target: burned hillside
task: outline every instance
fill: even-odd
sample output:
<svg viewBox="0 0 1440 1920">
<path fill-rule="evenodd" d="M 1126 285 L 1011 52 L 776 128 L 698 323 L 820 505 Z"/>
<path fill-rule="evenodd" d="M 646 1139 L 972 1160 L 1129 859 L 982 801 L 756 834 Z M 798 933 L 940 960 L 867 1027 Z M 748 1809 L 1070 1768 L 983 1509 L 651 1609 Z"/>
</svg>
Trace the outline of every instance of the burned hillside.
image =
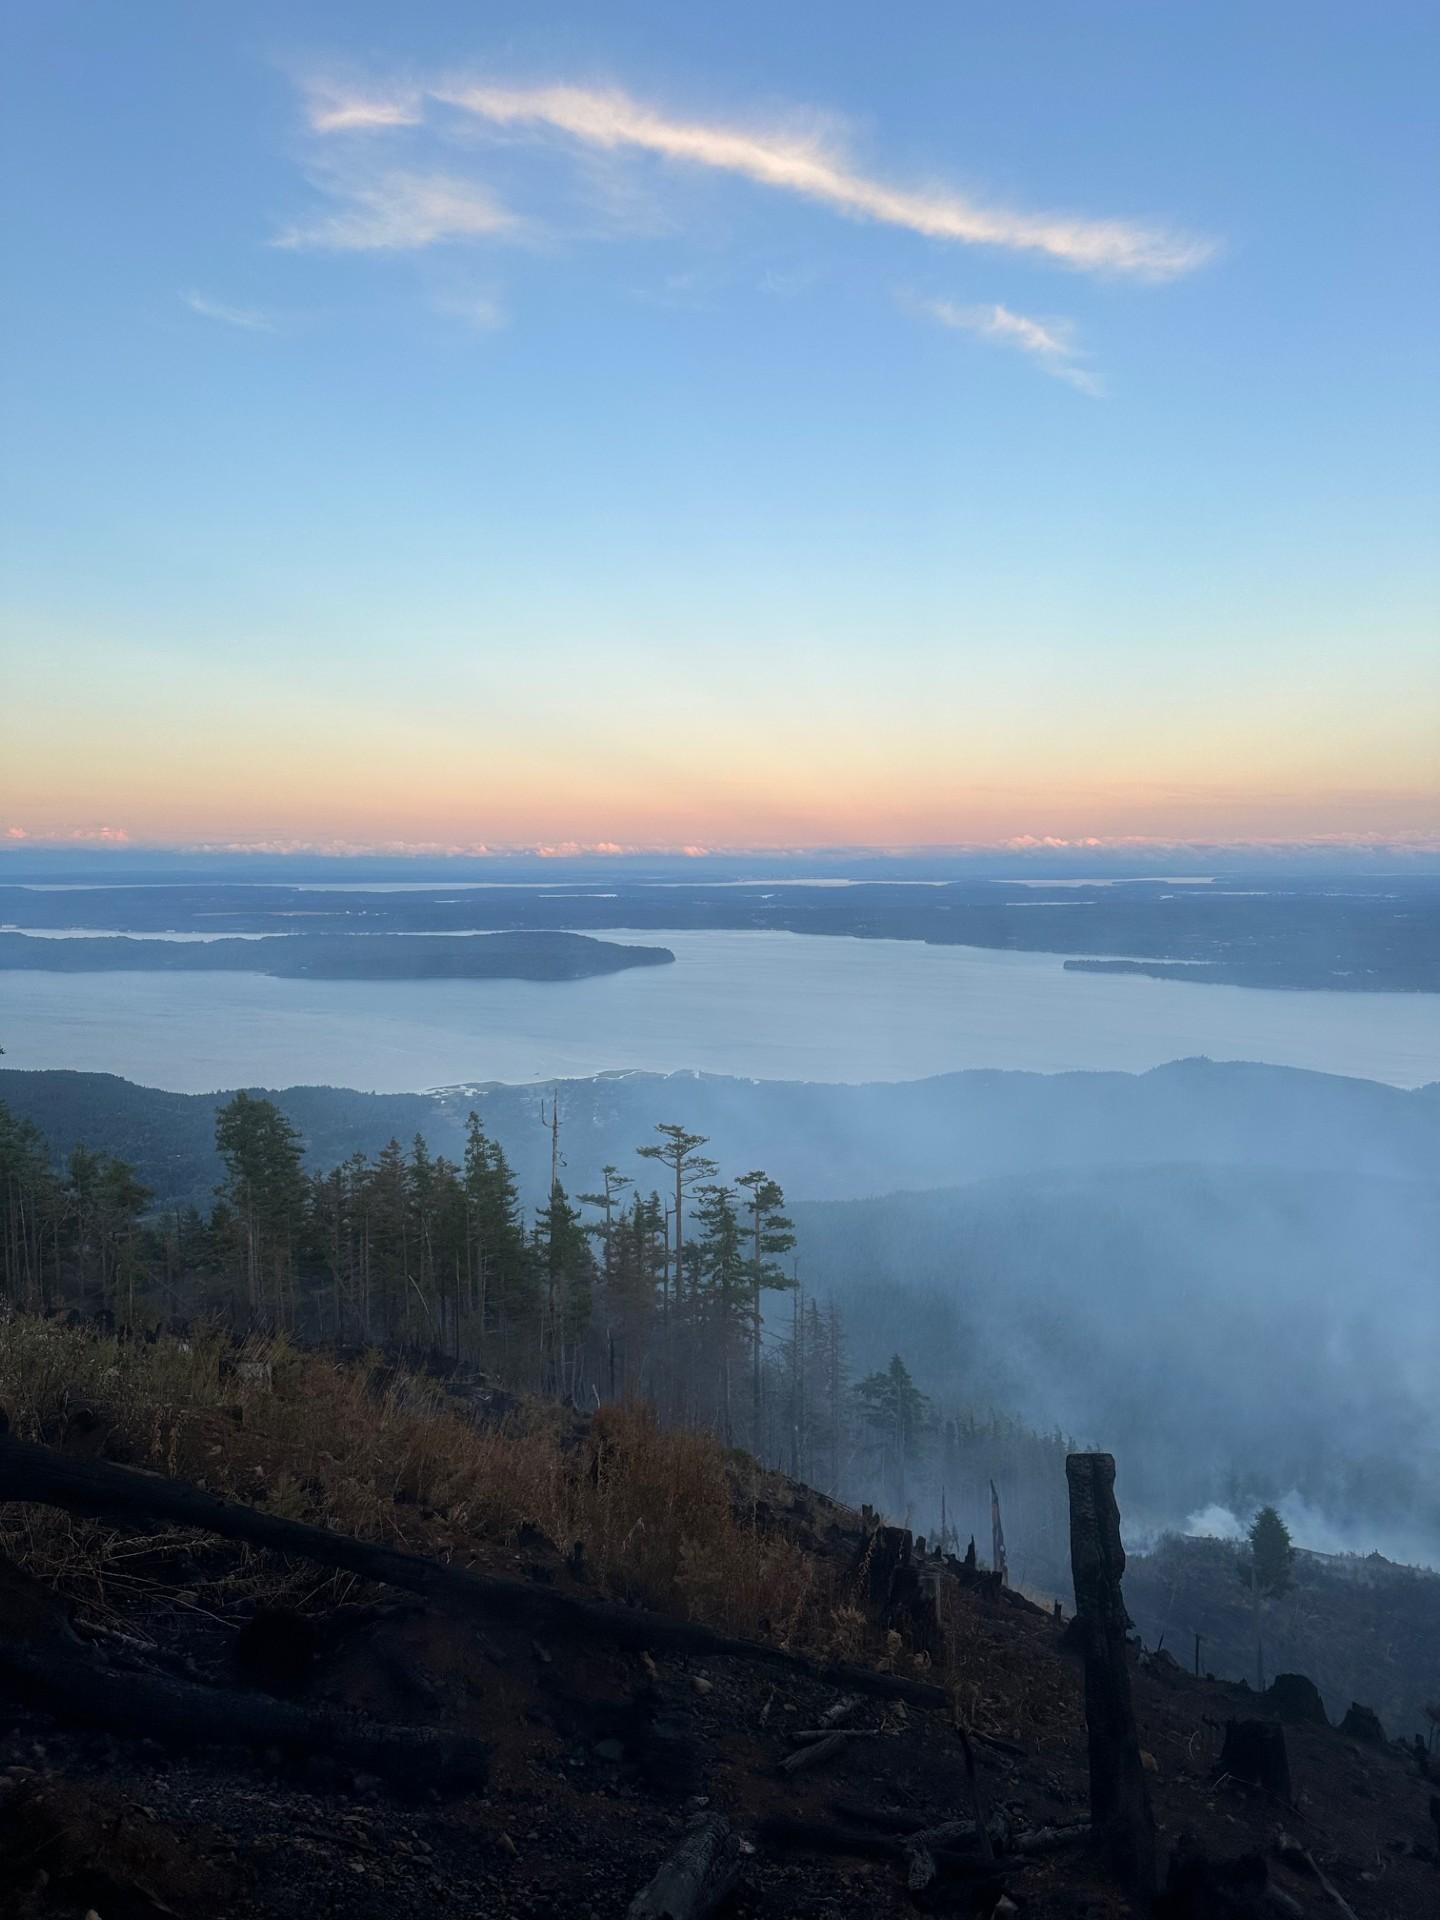
<svg viewBox="0 0 1440 1920">
<path fill-rule="evenodd" d="M 0 1375 L 11 1431 L 0 1444 L 5 1688 L 0 1901 L 23 1920 L 176 1913 L 389 1916 L 412 1911 L 556 1916 L 723 1912 L 751 1916 L 1020 1911 L 1040 1919 L 1144 1911 L 1093 1825 L 1083 1635 L 987 1576 L 691 1433 L 662 1433 L 643 1413 L 497 1405 L 478 1383 L 461 1392 L 376 1363 L 217 1340 L 126 1342 L 30 1319 L 8 1325 Z M 1280 1725 L 1239 1688 L 1193 1678 L 1121 1634 L 1115 1644 L 1134 1703 L 1134 1753 L 1170 1914 L 1325 1912 L 1337 1897 L 1361 1920 L 1422 1914 L 1440 1886 L 1430 1782 L 1416 1753 L 1312 1723 L 1283 1726 L 1288 1783 L 1281 1798 L 1221 1767 L 1232 1723 Z"/>
</svg>

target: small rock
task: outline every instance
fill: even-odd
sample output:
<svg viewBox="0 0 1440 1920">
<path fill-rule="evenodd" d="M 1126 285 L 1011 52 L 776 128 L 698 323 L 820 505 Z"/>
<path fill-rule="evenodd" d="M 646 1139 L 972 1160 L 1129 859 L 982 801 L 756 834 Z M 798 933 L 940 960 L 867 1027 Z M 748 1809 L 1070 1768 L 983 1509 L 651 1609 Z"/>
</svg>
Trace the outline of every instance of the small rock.
<svg viewBox="0 0 1440 1920">
<path fill-rule="evenodd" d="M 1146 1772 L 1159 1774 L 1159 1765 L 1154 1755 L 1147 1750 L 1141 1750 L 1141 1759 L 1142 1767 Z"/>
<path fill-rule="evenodd" d="M 709 1695 L 713 1690 L 713 1683 L 703 1675 L 694 1675 L 691 1684 L 694 1691 L 700 1695 Z"/>
</svg>

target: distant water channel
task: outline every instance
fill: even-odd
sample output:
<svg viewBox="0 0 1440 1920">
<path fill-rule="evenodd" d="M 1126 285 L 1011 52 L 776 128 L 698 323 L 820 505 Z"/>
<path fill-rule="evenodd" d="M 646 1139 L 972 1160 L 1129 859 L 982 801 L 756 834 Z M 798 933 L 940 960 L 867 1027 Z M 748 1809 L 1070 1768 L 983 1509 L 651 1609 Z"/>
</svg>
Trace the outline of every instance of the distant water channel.
<svg viewBox="0 0 1440 1920">
<path fill-rule="evenodd" d="M 671 948 L 677 964 L 581 981 L 320 982 L 235 974 L 63 974 L 0 972 L 0 1038 L 6 1066 L 106 1071 L 176 1091 L 206 1091 L 238 1085 L 331 1084 L 400 1092 L 468 1081 L 528 1082 L 624 1068 L 832 1082 L 910 1079 L 963 1068 L 1142 1070 L 1188 1056 L 1264 1061 L 1413 1086 L 1440 1078 L 1440 995 L 1275 991 L 1065 972 L 1059 956 L 765 931 L 646 932 L 603 937 Z"/>
</svg>

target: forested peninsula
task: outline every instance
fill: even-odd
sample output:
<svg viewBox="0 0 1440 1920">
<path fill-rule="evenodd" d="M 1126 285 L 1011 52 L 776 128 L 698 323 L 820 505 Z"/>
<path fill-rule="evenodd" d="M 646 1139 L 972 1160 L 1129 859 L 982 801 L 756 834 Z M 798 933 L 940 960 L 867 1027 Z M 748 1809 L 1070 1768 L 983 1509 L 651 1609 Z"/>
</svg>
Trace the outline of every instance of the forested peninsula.
<svg viewBox="0 0 1440 1920">
<path fill-rule="evenodd" d="M 623 945 L 567 932 L 525 931 L 458 936 L 317 934 L 187 941 L 117 937 L 56 939 L 0 932 L 0 969 L 74 973 L 127 971 L 246 972 L 286 978 L 375 980 L 518 979 L 537 981 L 577 980 L 630 969 L 673 963 L 674 953 L 663 947 Z"/>
</svg>

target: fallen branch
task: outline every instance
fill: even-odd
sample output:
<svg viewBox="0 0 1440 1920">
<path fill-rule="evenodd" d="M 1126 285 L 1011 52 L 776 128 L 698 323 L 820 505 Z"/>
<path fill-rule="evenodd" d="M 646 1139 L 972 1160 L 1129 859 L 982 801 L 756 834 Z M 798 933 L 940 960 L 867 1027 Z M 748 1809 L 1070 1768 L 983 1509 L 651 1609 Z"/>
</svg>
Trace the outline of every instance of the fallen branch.
<svg viewBox="0 0 1440 1920">
<path fill-rule="evenodd" d="M 917 1833 L 925 1827 L 930 1817 L 907 1809 L 885 1807 L 841 1798 L 830 1800 L 830 1809 L 840 1821 L 865 1827 L 872 1827 L 885 1832 L 906 1835 Z"/>
<path fill-rule="evenodd" d="M 927 1817 L 908 1810 L 837 1798 L 829 1802 L 831 1812 L 843 1823 L 872 1827 L 901 1837 L 907 1847 L 926 1846 L 962 1848 L 976 1844 L 977 1832 L 974 1821 L 956 1820 L 927 1824 Z M 1022 1856 L 1038 1856 L 1089 1840 L 1092 1831 L 1088 1821 L 1016 1833 L 1001 1814 L 990 1818 L 989 1831 L 994 1843 Z"/>
<path fill-rule="evenodd" d="M 1320 1868 L 1313 1856 L 1308 1850 L 1303 1854 L 1307 1864 L 1324 1894 L 1340 1911 L 1349 1920 L 1358 1920 L 1354 1911 Z"/>
<path fill-rule="evenodd" d="M 1089 1821 L 1066 1825 L 1034 1829 L 1011 1837 L 1011 1845 L 1014 1851 L 1024 1856 L 1037 1856 L 1060 1850 L 1068 1846 L 1087 1843 L 1093 1833 Z"/>
<path fill-rule="evenodd" d="M 780 1769 L 786 1776 L 791 1776 L 833 1757 L 845 1748 L 847 1734 L 845 1730 L 836 1730 L 798 1749 L 780 1762 Z"/>
<path fill-rule="evenodd" d="M 821 1726 L 826 1729 L 839 1727 L 857 1711 L 862 1703 L 858 1695 L 851 1694 L 843 1696 L 820 1716 Z"/>
<path fill-rule="evenodd" d="M 717 1908 L 733 1886 L 740 1869 L 740 1847 L 727 1819 L 717 1814 L 701 1813 L 689 1822 L 682 1839 L 648 1884 L 635 1897 L 628 1910 L 627 1920 L 702 1920 Z"/>
<path fill-rule="evenodd" d="M 760 1842 L 770 1847 L 893 1861 L 905 1869 L 916 1850 L 910 1841 L 871 1832 L 781 1816 L 764 1819 L 757 1832 Z M 1010 1856 L 985 1863 L 973 1854 L 938 1846 L 925 1849 L 946 1877 L 976 1881 L 998 1881 L 1025 1867 L 1026 1861 Z"/>
<path fill-rule="evenodd" d="M 982 1859 L 988 1863 L 994 1859 L 994 1849 L 978 1779 L 972 1743 L 966 1729 L 961 1725 L 958 1730 L 963 1752 L 968 1790 L 970 1794 L 977 1842 Z"/>
<path fill-rule="evenodd" d="M 639 1650 L 655 1648 L 733 1658 L 787 1669 L 867 1695 L 945 1709 L 950 1697 L 942 1687 L 864 1668 L 818 1662 L 785 1649 L 725 1635 L 696 1623 L 500 1576 L 482 1574 L 221 1499 L 185 1482 L 92 1460 L 74 1459 L 7 1436 L 0 1438 L 0 1499 L 51 1505 L 73 1513 L 136 1524 L 199 1529 L 261 1549 L 311 1559 L 424 1597 L 434 1603 L 502 1622 L 569 1632 Z"/>
<path fill-rule="evenodd" d="M 324 1755 L 355 1770 L 419 1785 L 481 1786 L 488 1776 L 489 1747 L 473 1737 L 365 1721 L 359 1716 L 305 1709 L 258 1694 L 194 1685 L 164 1676 L 117 1671 L 90 1660 L 0 1641 L 0 1679 L 11 1696 L 56 1718 L 133 1738 L 152 1738 L 171 1745 L 230 1745 L 277 1747 L 295 1753 Z"/>
<path fill-rule="evenodd" d="M 1027 1750 L 1023 1746 L 971 1727 L 968 1734 L 973 1741 L 991 1750 L 1012 1758 L 1025 1758 Z"/>
</svg>

